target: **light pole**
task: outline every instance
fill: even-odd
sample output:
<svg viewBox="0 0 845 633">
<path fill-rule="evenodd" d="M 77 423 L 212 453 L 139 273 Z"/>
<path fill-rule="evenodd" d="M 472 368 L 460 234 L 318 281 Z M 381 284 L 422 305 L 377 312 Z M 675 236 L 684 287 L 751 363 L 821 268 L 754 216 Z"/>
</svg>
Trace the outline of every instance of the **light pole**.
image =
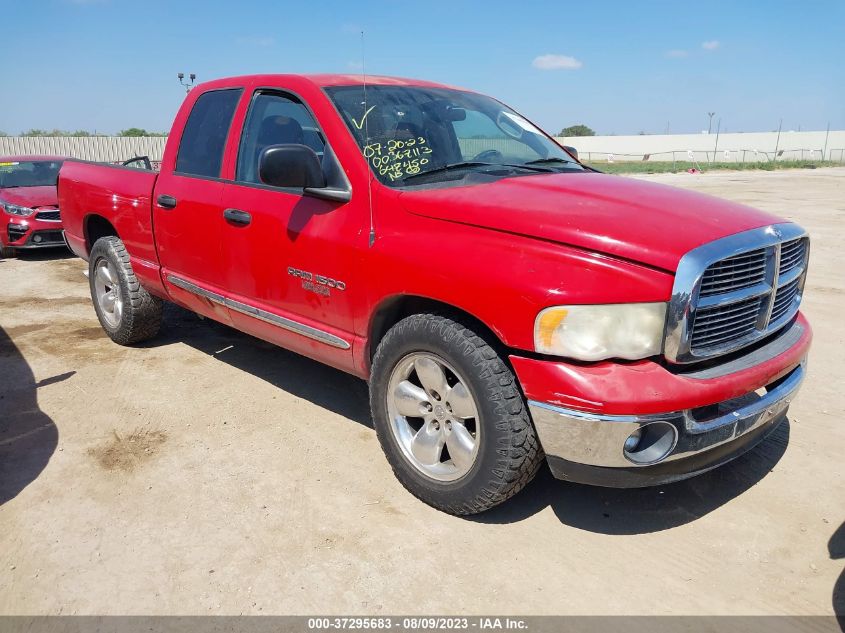
<svg viewBox="0 0 845 633">
<path fill-rule="evenodd" d="M 708 134 L 710 134 L 712 130 L 712 120 L 713 116 L 717 113 L 713 112 L 708 112 L 709 119 L 708 130 Z"/>
<path fill-rule="evenodd" d="M 195 73 L 189 73 L 189 81 L 185 81 L 185 73 L 179 72 L 177 76 L 181 85 L 186 88 L 186 94 L 190 91 L 194 84 L 196 77 Z"/>
</svg>

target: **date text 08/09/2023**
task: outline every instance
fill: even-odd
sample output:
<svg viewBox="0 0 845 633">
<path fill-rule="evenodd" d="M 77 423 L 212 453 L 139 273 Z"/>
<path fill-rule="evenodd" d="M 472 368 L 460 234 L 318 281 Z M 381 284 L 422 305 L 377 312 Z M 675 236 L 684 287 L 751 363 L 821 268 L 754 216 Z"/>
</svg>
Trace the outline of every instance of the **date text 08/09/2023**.
<svg viewBox="0 0 845 633">
<path fill-rule="evenodd" d="M 465 630 L 475 629 L 480 630 L 528 630 L 528 624 L 524 619 L 505 617 L 478 617 L 474 618 L 458 617 L 417 617 L 392 618 L 386 617 L 351 617 L 309 618 L 307 625 L 309 630 L 316 631 L 339 630 L 381 630 L 426 631 Z"/>
</svg>

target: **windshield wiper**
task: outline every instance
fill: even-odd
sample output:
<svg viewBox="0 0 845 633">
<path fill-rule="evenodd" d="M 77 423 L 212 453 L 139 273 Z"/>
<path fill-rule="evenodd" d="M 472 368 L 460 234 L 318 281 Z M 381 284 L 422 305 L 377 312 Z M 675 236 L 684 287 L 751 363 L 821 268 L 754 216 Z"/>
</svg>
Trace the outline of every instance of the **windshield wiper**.
<svg viewBox="0 0 845 633">
<path fill-rule="evenodd" d="M 547 168 L 533 165 L 534 161 L 530 161 L 529 163 L 513 164 L 499 164 L 506 167 L 510 167 L 524 169 L 534 171 L 536 172 L 553 173 L 554 170 Z"/>
<path fill-rule="evenodd" d="M 400 182 L 404 182 L 418 177 L 465 168 L 474 167 L 515 168 L 538 172 L 552 172 L 552 170 L 546 168 L 524 164 L 511 164 L 495 163 L 476 161 L 461 161 L 414 174 L 408 175 L 401 179 Z"/>
<path fill-rule="evenodd" d="M 532 165 L 552 163 L 561 163 L 575 165 L 580 165 L 577 162 L 570 160 L 562 158 L 543 158 L 539 159 L 533 160 L 525 162 L 525 165 Z"/>
<path fill-rule="evenodd" d="M 482 166 L 491 166 L 495 165 L 492 163 L 476 161 L 464 161 L 460 162 L 452 163 L 443 166 L 413 174 L 407 175 L 400 180 L 403 182 L 415 178 L 427 175 L 450 171 L 463 168 Z"/>
</svg>

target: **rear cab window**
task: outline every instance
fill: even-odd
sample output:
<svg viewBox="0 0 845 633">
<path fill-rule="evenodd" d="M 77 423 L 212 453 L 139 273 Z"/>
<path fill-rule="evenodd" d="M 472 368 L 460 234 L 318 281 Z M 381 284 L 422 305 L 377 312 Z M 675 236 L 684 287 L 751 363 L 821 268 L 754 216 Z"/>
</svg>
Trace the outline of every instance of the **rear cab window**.
<svg viewBox="0 0 845 633">
<path fill-rule="evenodd" d="M 209 91 L 203 94 L 197 99 L 186 122 L 181 138 L 177 156 L 175 173 L 211 178 L 220 178 L 223 156 L 227 138 L 235 110 L 242 93 L 242 88 Z"/>
</svg>

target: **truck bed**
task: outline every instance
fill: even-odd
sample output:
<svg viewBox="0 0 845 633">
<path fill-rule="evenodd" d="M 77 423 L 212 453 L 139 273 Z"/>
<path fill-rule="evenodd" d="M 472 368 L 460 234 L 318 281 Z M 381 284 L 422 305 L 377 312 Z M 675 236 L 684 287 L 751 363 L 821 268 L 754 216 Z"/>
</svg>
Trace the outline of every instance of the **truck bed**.
<svg viewBox="0 0 845 633">
<path fill-rule="evenodd" d="M 120 236 L 127 248 L 134 269 L 144 285 L 152 292 L 161 287 L 158 261 L 152 224 L 152 199 L 158 173 L 153 171 L 116 165 L 75 160 L 67 160 L 61 169 L 58 181 L 58 198 L 68 245 L 75 254 L 87 260 L 92 246 L 98 237 L 108 234 L 109 229 Z"/>
</svg>

